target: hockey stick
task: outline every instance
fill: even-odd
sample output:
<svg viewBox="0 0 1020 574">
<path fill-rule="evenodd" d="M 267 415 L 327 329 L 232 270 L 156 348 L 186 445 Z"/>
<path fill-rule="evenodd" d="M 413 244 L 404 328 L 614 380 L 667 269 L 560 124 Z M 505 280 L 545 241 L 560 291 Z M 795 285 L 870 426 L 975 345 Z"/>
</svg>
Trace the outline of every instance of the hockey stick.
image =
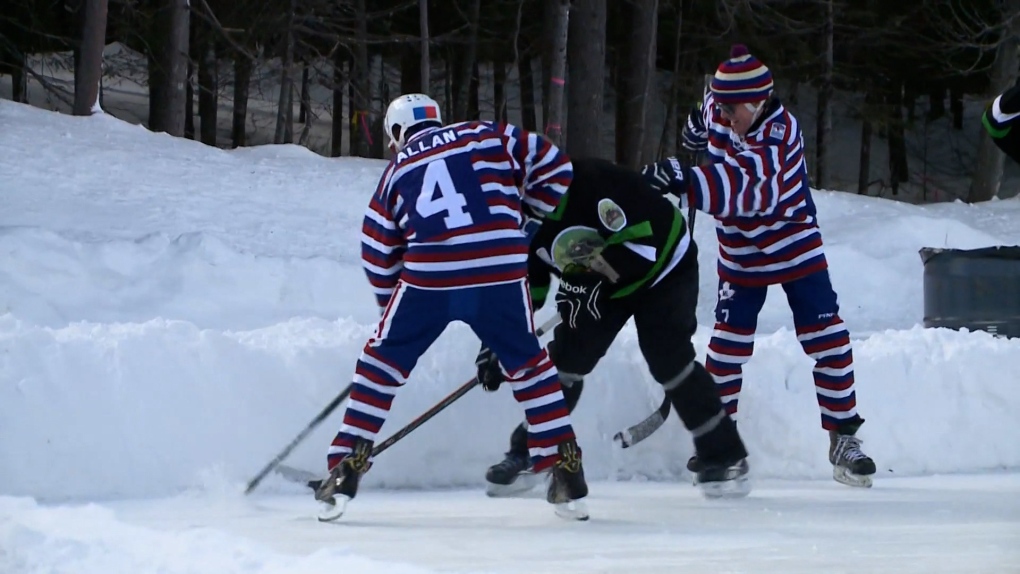
<svg viewBox="0 0 1020 574">
<path fill-rule="evenodd" d="M 250 494 L 261 482 L 265 477 L 277 467 L 294 449 L 301 442 L 346 399 L 351 392 L 354 383 L 351 383 L 326 406 L 276 457 L 272 460 L 253 478 L 249 481 L 245 490 L 245 495 Z"/>
<path fill-rule="evenodd" d="M 401 440 L 462 397 L 479 384 L 477 377 L 472 377 L 472 379 L 466 382 L 436 404 L 393 434 L 382 442 L 374 446 L 372 452 L 372 457 L 375 458 Z M 554 328 L 561 320 L 560 314 L 556 314 L 537 329 L 536 336 L 541 336 Z M 318 490 L 321 480 L 309 480 L 305 483 L 314 490 Z"/>
<path fill-rule="evenodd" d="M 614 436 L 614 441 L 618 442 L 622 448 L 627 448 L 642 441 L 648 437 L 661 427 L 668 417 L 671 411 L 671 402 L 668 396 L 663 399 L 659 408 L 645 419 L 638 423 L 629 427 L 623 431 L 617 432 Z"/>
</svg>

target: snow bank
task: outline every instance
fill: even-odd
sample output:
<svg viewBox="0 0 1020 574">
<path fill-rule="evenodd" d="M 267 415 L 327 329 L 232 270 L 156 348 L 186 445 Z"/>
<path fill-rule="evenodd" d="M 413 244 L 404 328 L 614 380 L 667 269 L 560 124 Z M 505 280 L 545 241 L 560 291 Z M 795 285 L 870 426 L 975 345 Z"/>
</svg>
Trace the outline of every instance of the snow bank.
<svg viewBox="0 0 1020 574">
<path fill-rule="evenodd" d="M 0 184 L 4 205 L 0 212 L 0 493 L 44 498 L 150 496 L 203 486 L 210 473 L 238 488 L 298 432 L 350 379 L 353 365 L 376 314 L 357 256 L 361 212 L 382 165 L 381 161 L 321 158 L 294 146 L 272 146 L 227 152 L 129 126 L 109 117 L 71 118 L 5 102 L 0 107 Z M 921 246 L 973 248 L 1020 241 L 1020 201 L 920 207 L 832 192 L 816 194 L 835 285 L 855 341 L 863 440 L 883 473 L 914 474 L 1019 467 L 1020 407 L 1020 343 L 976 333 L 921 329 Z M 811 363 L 796 343 L 781 290 L 773 290 L 762 316 L 755 358 L 749 363 L 739 419 L 758 477 L 814 478 L 828 477 L 826 449 L 810 376 Z M 610 436 L 645 417 L 661 400 L 661 391 L 648 375 L 630 326 L 589 380 L 575 418 L 591 479 L 682 479 L 691 441 L 675 418 L 648 441 L 624 452 L 612 449 Z M 429 488 L 480 484 L 485 468 L 500 457 L 520 413 L 507 391 L 492 396 L 476 390 L 381 457 L 366 481 L 366 487 Z M 477 341 L 466 327 L 454 324 L 422 359 L 381 434 L 388 435 L 472 376 Z M 695 232 L 702 247 L 701 331 L 696 341 L 703 354 L 714 304 L 715 242 L 710 221 L 701 215 Z M 338 412 L 309 437 L 287 462 L 317 471 L 340 418 Z"/>
<path fill-rule="evenodd" d="M 197 572 L 215 572 L 219 574 L 331 574 L 337 572 L 371 572 L 375 574 L 427 574 L 435 571 L 408 564 L 377 561 L 352 554 L 342 547 L 334 546 L 305 555 L 283 554 L 261 543 L 208 527 L 169 531 L 142 528 L 119 521 L 111 510 L 95 505 L 50 508 L 40 507 L 30 500 L 0 497 L 0 572 L 27 574 L 42 573 L 57 574 L 121 573 L 148 574 L 191 574 Z"/>
<path fill-rule="evenodd" d="M 108 322 L 144 321 L 154 317 L 171 317 L 203 327 L 225 329 L 252 329 L 297 317 L 335 317 L 342 314 L 366 323 L 378 317 L 373 296 L 361 285 L 363 275 L 349 263 L 324 256 L 305 257 L 269 256 L 236 250 L 213 233 L 198 231 L 172 236 L 156 232 L 136 239 L 78 240 L 67 237 L 65 233 L 34 227 L 0 227 L 0 254 L 4 263 L 0 270 L 0 310 L 38 324 L 62 326 L 75 321 Z"/>
<path fill-rule="evenodd" d="M 296 434 L 345 384 L 368 329 L 346 321 L 294 320 L 256 331 L 228 332 L 199 329 L 187 322 L 156 320 L 141 324 L 105 325 L 82 323 L 57 330 L 27 325 L 8 316 L 0 319 L 0 347 L 6 350 L 0 372 L 0 449 L 5 463 L 0 475 L 3 493 L 47 497 L 112 497 L 161 495 L 200 485 L 209 470 L 238 485 L 251 476 Z M 860 434 L 882 470 L 900 475 L 1020 467 L 1020 451 L 1010 437 L 1020 437 L 1020 388 L 1004 374 L 1020 372 L 1018 344 L 986 335 L 919 329 L 875 334 L 856 346 L 860 408 L 867 421 Z M 756 358 L 749 364 L 739 421 L 758 477 L 823 478 L 830 472 L 810 375 L 811 363 L 801 352 L 791 331 L 761 337 Z M 647 477 L 677 479 L 691 450 L 690 439 L 675 418 L 645 443 L 622 452 L 612 448 L 612 433 L 645 417 L 663 396 L 641 363 L 635 334 L 629 328 L 590 379 L 575 418 L 591 479 Z M 365 485 L 422 488 L 480 484 L 486 466 L 499 459 L 510 431 L 521 416 L 508 391 L 493 396 L 476 390 L 380 457 Z M 476 343 L 468 329 L 452 326 L 429 353 L 399 397 L 383 435 L 391 433 L 470 377 Z M 341 418 L 337 412 L 290 457 L 289 464 L 318 471 L 323 467 L 325 449 Z M 53 473 L 70 473 L 71 479 L 52 489 Z"/>
</svg>

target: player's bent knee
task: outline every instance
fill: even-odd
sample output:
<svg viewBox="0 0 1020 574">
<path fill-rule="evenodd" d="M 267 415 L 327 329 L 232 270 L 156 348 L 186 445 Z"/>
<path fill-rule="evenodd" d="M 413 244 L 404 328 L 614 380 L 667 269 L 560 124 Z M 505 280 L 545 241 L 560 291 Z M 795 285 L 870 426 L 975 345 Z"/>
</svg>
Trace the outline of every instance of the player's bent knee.
<svg viewBox="0 0 1020 574">
<path fill-rule="evenodd" d="M 651 375 L 656 381 L 665 386 L 669 382 L 677 378 L 679 374 L 690 368 L 697 357 L 692 343 L 688 342 L 668 349 L 662 349 L 645 356 Z"/>
</svg>

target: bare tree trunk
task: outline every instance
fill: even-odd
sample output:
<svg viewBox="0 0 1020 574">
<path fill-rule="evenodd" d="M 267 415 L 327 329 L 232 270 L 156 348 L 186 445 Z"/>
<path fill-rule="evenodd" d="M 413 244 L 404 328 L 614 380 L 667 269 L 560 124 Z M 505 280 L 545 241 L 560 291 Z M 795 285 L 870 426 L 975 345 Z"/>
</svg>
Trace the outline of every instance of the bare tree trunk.
<svg viewBox="0 0 1020 574">
<path fill-rule="evenodd" d="M 303 124 L 307 124 L 311 122 L 310 115 L 310 68 L 307 62 L 302 62 L 302 78 L 301 83 L 299 117 L 298 121 Z"/>
<path fill-rule="evenodd" d="M 184 137 L 190 139 L 195 139 L 194 102 L 194 78 L 195 74 L 194 65 L 189 59 L 187 70 L 187 81 L 185 91 L 185 120 Z"/>
<path fill-rule="evenodd" d="M 963 92 L 960 86 L 956 85 L 950 88 L 950 110 L 952 117 L 952 125 L 954 130 L 963 130 Z"/>
<path fill-rule="evenodd" d="M 107 19 L 107 0 L 85 0 L 81 38 L 81 58 L 75 69 L 75 96 L 72 111 L 74 115 L 85 116 L 102 112 L 98 98 L 101 83 Z"/>
<path fill-rule="evenodd" d="M 1004 18 L 1012 16 L 1012 23 L 1004 33 L 998 44 L 994 61 L 991 70 L 991 82 L 988 96 L 992 98 L 1000 94 L 1016 82 L 1019 63 L 1018 60 L 1018 36 L 1020 36 L 1020 20 L 1017 16 L 1020 12 L 1020 0 L 1007 0 L 1002 7 Z M 969 203 L 989 200 L 996 196 L 999 190 L 1004 166 L 1004 155 L 995 145 L 987 131 L 982 126 L 975 164 L 975 171 L 967 197 Z"/>
<path fill-rule="evenodd" d="M 301 94 L 300 109 L 305 118 L 301 121 L 303 125 L 298 141 L 298 145 L 306 146 L 310 134 L 310 130 L 313 122 L 311 116 L 308 71 L 308 65 L 304 63 Z"/>
<path fill-rule="evenodd" d="M 522 128 L 529 131 L 536 131 L 538 128 L 536 113 L 534 78 L 531 58 L 529 54 L 518 62 L 518 74 L 520 79 Z"/>
<path fill-rule="evenodd" d="M 338 157 L 342 155 L 343 134 L 345 125 L 343 107 L 344 88 L 346 84 L 346 76 L 344 72 L 345 61 L 342 50 L 338 49 L 334 52 L 333 65 L 333 94 L 330 157 Z"/>
<path fill-rule="evenodd" d="M 287 92 L 286 96 L 287 98 L 285 111 L 284 136 L 284 143 L 290 144 L 294 142 L 294 120 L 293 105 L 294 95 L 296 90 L 293 79 L 291 79 L 290 88 Z"/>
<path fill-rule="evenodd" d="M 934 121 L 946 115 L 946 108 L 945 103 L 946 89 L 944 85 L 938 85 L 931 88 L 928 93 L 929 103 L 929 108 L 926 117 L 926 121 Z"/>
<path fill-rule="evenodd" d="M 462 53 L 454 105 L 453 121 L 460 121 L 468 118 L 470 114 L 470 93 L 475 75 L 477 48 L 478 31 L 480 15 L 480 0 L 473 0 L 470 6 L 470 11 L 468 15 L 469 36 L 467 45 Z"/>
<path fill-rule="evenodd" d="M 214 42 L 207 33 L 206 44 L 202 50 L 199 63 L 198 79 L 199 97 L 199 114 L 201 119 L 200 136 L 202 143 L 215 147 L 217 142 L 218 88 L 218 77 L 216 49 Z"/>
<path fill-rule="evenodd" d="M 815 177 L 814 186 L 821 189 L 828 189 L 829 185 L 828 160 L 828 146 L 831 135 L 832 125 L 831 101 L 833 93 L 833 31 L 834 27 L 833 0 L 825 0 L 825 21 L 823 27 L 823 68 L 820 80 L 817 105 Z"/>
<path fill-rule="evenodd" d="M 288 124 L 292 122 L 293 111 L 292 106 L 292 75 L 294 63 L 294 30 L 296 6 L 297 0 L 291 0 L 286 34 L 284 54 L 282 59 L 280 88 L 276 124 L 274 136 L 274 144 L 290 143 L 292 136 L 288 139 Z"/>
<path fill-rule="evenodd" d="M 676 14 L 676 22 L 674 48 L 674 65 L 672 71 L 673 75 L 668 99 L 666 103 L 667 114 L 664 122 L 656 160 L 666 157 L 670 154 L 669 143 L 669 130 L 676 124 L 676 129 L 682 129 L 676 118 L 684 116 L 680 109 L 680 103 L 679 99 L 681 80 L 680 72 L 681 68 L 681 58 L 683 11 L 683 0 L 676 0 L 675 4 Z M 680 154 L 680 148 L 678 144 L 672 150 L 674 154 Z M 680 142 L 679 132 L 673 141 Z"/>
<path fill-rule="evenodd" d="M 366 0 L 357 0 L 356 7 L 356 20 L 357 30 L 356 34 L 355 57 L 351 76 L 352 102 L 352 119 L 353 123 L 351 155 L 362 157 L 370 157 L 370 150 L 367 132 L 370 123 L 368 115 L 370 107 L 369 99 L 371 91 L 369 68 Z"/>
<path fill-rule="evenodd" d="M 872 141 L 873 125 L 871 116 L 874 111 L 872 105 L 873 99 L 870 88 L 868 86 L 862 111 L 862 124 L 859 162 L 858 181 L 858 194 L 867 195 L 870 179 L 871 139 Z"/>
<path fill-rule="evenodd" d="M 449 120 L 453 115 L 453 84 L 455 80 L 452 68 L 453 55 L 448 52 L 446 57 L 443 61 L 444 73 L 443 89 L 444 99 L 444 104 L 443 117 Z"/>
<path fill-rule="evenodd" d="M 607 9 L 606 0 L 574 0 L 571 10 L 567 45 L 571 86 L 568 92 L 568 116 L 570 120 L 567 130 L 568 154 L 589 157 L 603 157 L 601 133 L 604 91 Z"/>
<path fill-rule="evenodd" d="M 250 81 L 253 67 L 252 62 L 246 55 L 238 53 L 235 57 L 235 66 L 234 93 L 231 136 L 234 148 L 246 146 L 246 121 Z"/>
<path fill-rule="evenodd" d="M 388 141 L 385 135 L 384 114 L 373 114 L 369 123 L 370 133 L 370 158 L 384 159 Z M 378 69 L 378 78 L 377 93 L 380 104 L 379 108 L 386 106 L 391 99 L 390 88 L 386 78 L 386 59 L 382 53 L 372 55 L 372 70 Z"/>
<path fill-rule="evenodd" d="M 189 24 L 190 17 L 188 0 L 159 0 L 157 9 L 154 15 L 154 44 L 150 61 L 150 110 L 149 125 L 151 130 L 157 132 L 165 132 L 170 135 L 179 137 L 184 136 L 187 86 L 188 82 Z"/>
<path fill-rule="evenodd" d="M 498 83 L 500 90 L 499 95 L 496 99 L 495 108 L 495 116 L 497 121 L 509 122 L 507 107 L 507 74 L 504 62 L 501 58 L 496 58 L 494 65 L 494 82 Z M 518 0 L 518 5 L 514 30 L 512 38 L 512 60 L 510 63 L 511 72 L 514 69 L 519 69 L 520 63 L 520 56 L 519 43 L 523 12 L 524 0 Z"/>
<path fill-rule="evenodd" d="M 501 52 L 497 52 L 493 57 L 493 83 L 494 105 L 494 121 L 499 122 L 507 122 L 506 109 L 506 63 Z"/>
<path fill-rule="evenodd" d="M 360 114 L 355 105 L 355 84 L 354 75 L 356 71 L 354 61 L 352 61 L 348 70 L 347 92 L 348 100 L 348 111 L 349 115 L 348 130 L 349 147 L 348 154 L 353 156 L 358 154 L 356 148 L 361 128 L 359 124 L 360 120 Z"/>
<path fill-rule="evenodd" d="M 652 101 L 651 89 L 655 70 L 657 6 L 658 0 L 635 0 L 632 5 L 631 33 L 626 52 L 625 69 L 620 71 L 624 91 L 619 94 L 618 113 L 623 115 L 620 121 L 622 132 L 617 134 L 617 162 L 637 170 L 644 162 L 644 153 L 646 133 L 646 119 L 648 102 Z"/>
<path fill-rule="evenodd" d="M 545 134 L 556 144 L 562 144 L 563 103 L 565 86 L 568 32 L 569 24 L 570 0 L 545 0 L 556 5 L 552 41 L 549 58 L 550 64 L 550 73 L 548 79 L 549 87 L 548 116 L 545 120 Z"/>
<path fill-rule="evenodd" d="M 420 66 L 421 92 L 429 95 L 431 90 L 430 49 L 429 23 L 428 12 L 428 0 L 419 0 L 420 40 Z"/>
<path fill-rule="evenodd" d="M 28 99 L 27 78 L 28 74 L 26 73 L 27 61 L 23 54 L 15 55 L 17 61 L 12 70 L 12 101 L 22 103 L 29 103 Z"/>
<path fill-rule="evenodd" d="M 400 48 L 400 93 L 403 94 L 420 92 L 425 93 L 422 89 L 420 73 L 420 54 L 415 46 L 408 44 Z"/>
<path fill-rule="evenodd" d="M 898 194 L 899 184 L 909 181 L 909 170 L 905 134 L 905 125 L 903 117 L 903 88 L 902 81 L 895 81 L 888 95 L 888 106 L 887 110 L 889 114 L 887 120 L 890 174 L 890 180 L 893 196 Z"/>
<path fill-rule="evenodd" d="M 557 14 L 560 9 L 558 1 L 543 0 L 543 10 L 540 43 L 540 56 L 539 61 L 541 69 L 540 99 L 542 118 L 542 125 L 548 124 L 549 112 L 549 102 L 551 98 L 549 80 L 553 76 L 552 71 L 553 46 L 555 42 L 557 19 Z"/>
<path fill-rule="evenodd" d="M 469 85 L 469 102 L 467 116 L 468 120 L 476 121 L 480 119 L 480 107 L 479 96 L 481 67 L 479 63 L 476 59 L 472 69 L 472 73 Z"/>
</svg>

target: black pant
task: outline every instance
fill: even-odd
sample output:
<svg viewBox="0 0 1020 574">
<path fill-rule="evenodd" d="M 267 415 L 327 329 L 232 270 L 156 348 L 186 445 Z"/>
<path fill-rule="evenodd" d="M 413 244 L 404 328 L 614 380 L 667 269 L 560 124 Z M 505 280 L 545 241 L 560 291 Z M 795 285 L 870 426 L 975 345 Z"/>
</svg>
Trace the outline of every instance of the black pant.
<svg viewBox="0 0 1020 574">
<path fill-rule="evenodd" d="M 692 244 L 682 261 L 657 284 L 645 290 L 620 299 L 609 299 L 601 309 L 602 320 L 583 330 L 572 330 L 565 321 L 559 324 L 548 347 L 549 355 L 560 374 L 568 410 L 572 411 L 578 401 L 583 385 L 583 377 L 591 372 L 606 353 L 620 331 L 630 318 L 634 318 L 641 352 L 654 379 L 661 384 L 686 428 L 692 432 L 699 457 L 707 463 L 730 463 L 745 457 L 746 453 L 733 422 L 725 412 L 710 374 L 697 359 L 692 340 L 697 328 L 696 310 L 699 292 L 699 280 L 696 245 Z M 526 429 L 522 423 L 511 435 L 511 452 L 526 453 Z"/>
</svg>

